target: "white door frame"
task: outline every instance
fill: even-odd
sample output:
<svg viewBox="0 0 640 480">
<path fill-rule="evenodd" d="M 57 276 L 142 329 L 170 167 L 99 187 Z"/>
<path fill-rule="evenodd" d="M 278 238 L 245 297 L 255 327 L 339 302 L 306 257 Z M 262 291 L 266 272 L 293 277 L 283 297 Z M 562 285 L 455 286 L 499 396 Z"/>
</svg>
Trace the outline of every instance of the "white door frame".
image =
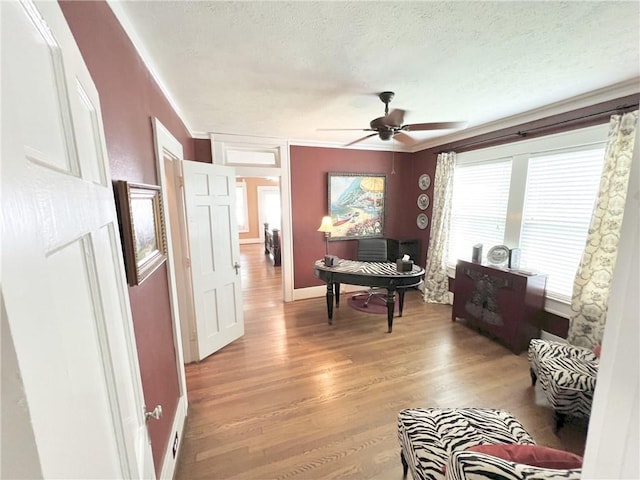
<svg viewBox="0 0 640 480">
<path fill-rule="evenodd" d="M 183 150 L 182 146 L 169 131 L 156 117 L 152 119 L 158 176 L 163 200 L 163 219 L 165 227 L 167 240 L 167 270 L 175 352 L 179 383 L 179 399 L 170 436 L 163 461 L 160 478 L 173 478 L 178 454 L 172 455 L 173 444 L 177 433 L 179 450 L 182 440 L 188 402 L 184 363 L 185 357 L 183 346 L 189 347 L 189 341 L 185 344 L 180 314 L 182 304 L 188 309 L 189 302 L 185 302 L 179 295 L 176 278 L 185 279 L 185 264 L 181 261 L 176 262 L 174 256 L 175 248 L 181 249 L 181 241 L 174 242 L 175 234 L 180 236 L 181 232 L 172 233 L 170 217 L 170 209 L 181 205 L 169 205 L 168 184 L 168 179 L 175 179 L 174 172 L 167 172 L 165 168 L 165 160 L 170 161 L 172 166 L 179 165 L 179 160 L 183 159 Z M 180 197 L 179 185 L 173 184 L 176 197 Z M 187 350 L 187 354 L 191 355 L 191 350 Z M 189 329 L 185 332 L 188 336 Z"/>
<path fill-rule="evenodd" d="M 283 301 L 288 302 L 293 301 L 293 254 L 291 208 L 290 160 L 289 151 L 289 144 L 286 140 L 274 138 L 218 134 L 210 134 L 213 164 L 226 165 L 235 167 L 237 177 L 279 177 L 280 181 L 281 207 L 282 220 L 281 224 L 282 242 L 281 247 L 282 263 Z M 226 160 L 228 150 L 255 152 L 266 152 L 276 155 L 276 165 L 271 166 L 230 163 Z"/>
</svg>

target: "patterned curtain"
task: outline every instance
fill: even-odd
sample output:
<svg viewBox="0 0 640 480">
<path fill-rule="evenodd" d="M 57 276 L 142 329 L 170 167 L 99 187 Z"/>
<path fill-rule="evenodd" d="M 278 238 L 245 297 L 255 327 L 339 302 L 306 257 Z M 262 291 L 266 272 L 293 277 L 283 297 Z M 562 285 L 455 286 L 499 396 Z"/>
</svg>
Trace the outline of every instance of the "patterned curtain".
<svg viewBox="0 0 640 480">
<path fill-rule="evenodd" d="M 438 155 L 434 182 L 433 205 L 431 227 L 426 266 L 425 280 L 424 301 L 430 303 L 451 304 L 448 288 L 447 260 L 451 212 L 456 153 L 451 153 L 442 153 Z"/>
<path fill-rule="evenodd" d="M 575 278 L 571 306 L 570 324 L 568 338 L 569 343 L 590 348 L 602 341 L 606 319 L 610 285 L 615 265 L 626 197 L 638 118 L 638 110 L 622 115 L 613 115 L 611 119 L 600 187 L 593 213 L 583 256 Z"/>
</svg>

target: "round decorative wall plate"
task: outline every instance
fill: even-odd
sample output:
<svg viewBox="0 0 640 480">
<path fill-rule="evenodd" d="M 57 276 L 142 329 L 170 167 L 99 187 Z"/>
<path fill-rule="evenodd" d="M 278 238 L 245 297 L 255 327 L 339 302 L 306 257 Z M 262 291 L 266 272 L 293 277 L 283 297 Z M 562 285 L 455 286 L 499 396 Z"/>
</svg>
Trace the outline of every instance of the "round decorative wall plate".
<svg viewBox="0 0 640 480">
<path fill-rule="evenodd" d="M 498 265 L 505 263 L 509 257 L 509 248 L 505 245 L 496 245 L 489 250 L 487 254 L 487 259 L 491 264 Z"/>
<path fill-rule="evenodd" d="M 420 213 L 417 217 L 416 223 L 417 223 L 418 228 L 423 229 L 425 229 L 428 225 L 428 218 L 426 214 L 422 213 Z"/>
<path fill-rule="evenodd" d="M 429 187 L 431 183 L 431 179 L 429 175 L 427 174 L 422 174 L 419 178 L 418 184 L 421 190 L 427 190 Z"/>
<path fill-rule="evenodd" d="M 429 198 L 427 194 L 420 194 L 417 200 L 417 204 L 418 206 L 421 210 L 425 210 L 429 206 L 430 202 Z"/>
</svg>

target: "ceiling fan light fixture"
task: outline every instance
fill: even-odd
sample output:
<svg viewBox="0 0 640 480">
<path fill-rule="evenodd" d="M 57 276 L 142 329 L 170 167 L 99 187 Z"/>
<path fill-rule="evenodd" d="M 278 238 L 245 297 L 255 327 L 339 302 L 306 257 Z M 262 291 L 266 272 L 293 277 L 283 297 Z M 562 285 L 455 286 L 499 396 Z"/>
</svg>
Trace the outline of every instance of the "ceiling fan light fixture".
<svg viewBox="0 0 640 480">
<path fill-rule="evenodd" d="M 394 97 L 394 92 L 388 91 L 380 92 L 378 97 L 385 105 L 385 115 L 371 120 L 369 124 L 370 128 L 360 129 L 329 129 L 332 130 L 360 130 L 374 133 L 366 135 L 345 145 L 350 146 L 375 136 L 377 135 L 382 141 L 387 141 L 397 136 L 397 140 L 408 145 L 412 145 L 415 141 L 412 137 L 403 133 L 406 131 L 424 131 L 463 128 L 466 124 L 465 122 L 436 122 L 426 123 L 404 124 L 404 116 L 406 111 L 402 109 L 395 109 L 389 112 L 389 103 Z"/>
<path fill-rule="evenodd" d="M 383 103 L 387 104 L 391 102 L 391 101 L 394 97 L 395 93 L 391 91 L 384 91 L 379 94 L 379 98 Z"/>
</svg>

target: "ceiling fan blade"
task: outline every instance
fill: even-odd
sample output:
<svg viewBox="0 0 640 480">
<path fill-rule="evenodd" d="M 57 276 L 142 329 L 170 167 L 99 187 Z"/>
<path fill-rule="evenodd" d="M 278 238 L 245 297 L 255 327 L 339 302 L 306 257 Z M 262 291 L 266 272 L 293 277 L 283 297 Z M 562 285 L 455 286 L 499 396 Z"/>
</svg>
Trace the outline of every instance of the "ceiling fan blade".
<svg viewBox="0 0 640 480">
<path fill-rule="evenodd" d="M 430 123 L 410 124 L 403 126 L 403 130 L 412 131 L 430 130 L 449 129 L 461 128 L 466 126 L 466 122 L 434 122 Z"/>
<path fill-rule="evenodd" d="M 399 109 L 393 109 L 387 116 L 383 117 L 383 121 L 386 126 L 401 127 L 405 114 L 405 110 Z"/>
<path fill-rule="evenodd" d="M 350 146 L 360 142 L 376 135 L 378 134 L 376 133 L 372 133 L 372 134 L 364 136 L 345 145 L 346 146 Z"/>
<path fill-rule="evenodd" d="M 412 137 L 402 132 L 398 132 L 392 137 L 396 140 L 397 140 L 406 145 L 411 145 L 416 142 L 415 141 Z"/>
<path fill-rule="evenodd" d="M 374 131 L 373 129 L 369 128 L 364 129 L 360 128 L 319 128 L 321 129 L 316 129 L 316 131 Z"/>
</svg>

